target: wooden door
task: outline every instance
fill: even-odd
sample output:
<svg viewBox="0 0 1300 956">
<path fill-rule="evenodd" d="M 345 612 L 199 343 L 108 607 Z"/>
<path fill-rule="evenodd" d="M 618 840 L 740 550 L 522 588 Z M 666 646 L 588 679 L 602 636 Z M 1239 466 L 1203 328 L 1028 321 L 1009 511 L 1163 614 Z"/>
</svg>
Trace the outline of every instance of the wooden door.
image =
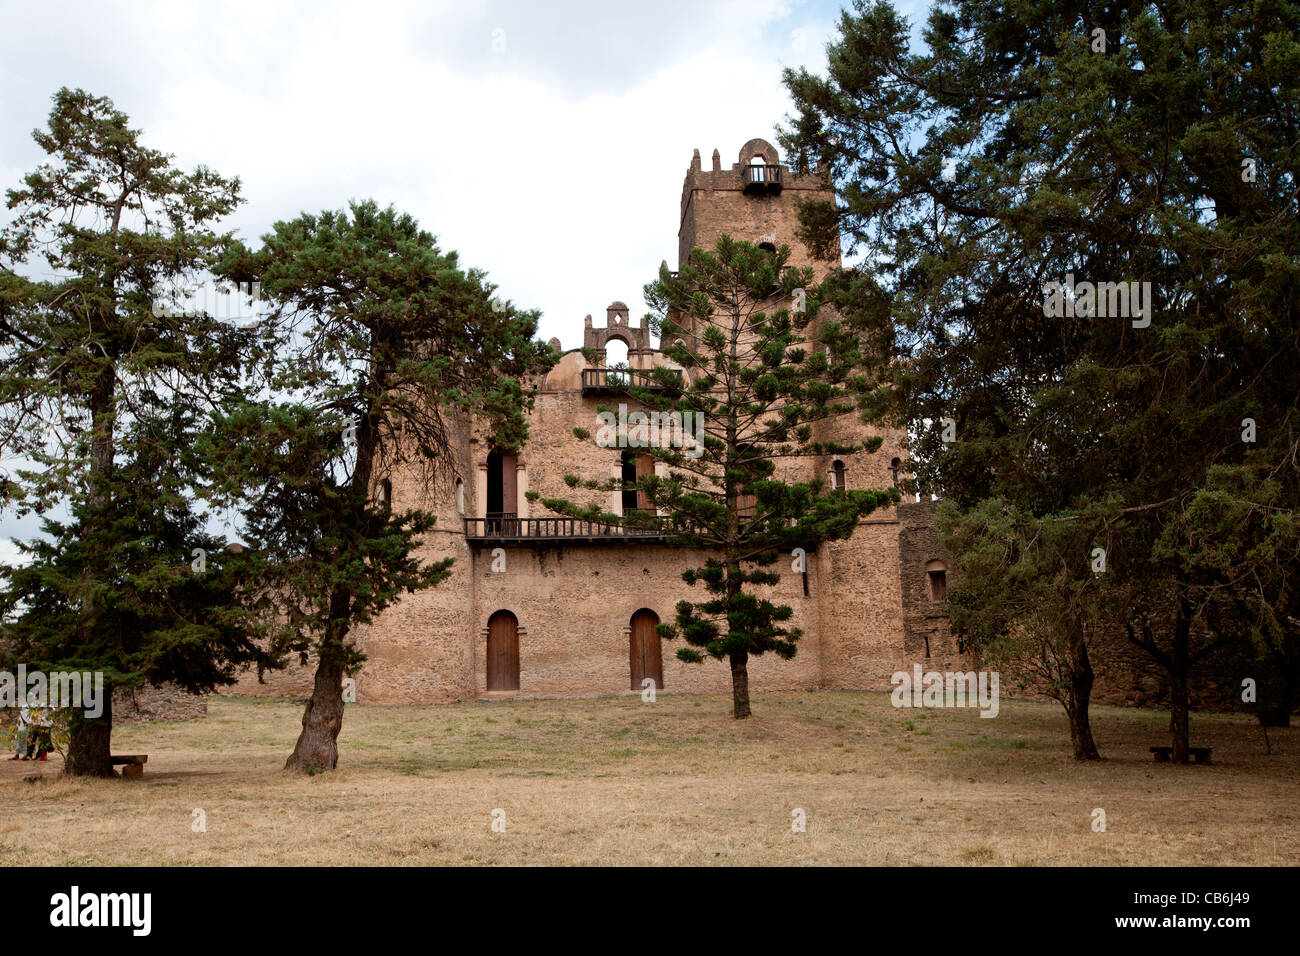
<svg viewBox="0 0 1300 956">
<path fill-rule="evenodd" d="M 642 690 L 642 682 L 646 677 L 653 678 L 657 691 L 664 688 L 660 638 L 655 629 L 660 622 L 658 617 L 653 611 L 642 609 L 632 616 L 630 627 L 630 654 L 631 690 Z"/>
<path fill-rule="evenodd" d="M 501 511 L 506 518 L 515 518 L 518 513 L 517 468 L 517 457 L 512 454 L 501 454 L 502 505 Z"/>
<path fill-rule="evenodd" d="M 498 611 L 489 620 L 487 648 L 487 691 L 518 690 L 520 686 L 519 678 L 520 666 L 519 660 L 518 621 L 510 611 Z"/>
<path fill-rule="evenodd" d="M 654 459 L 651 455 L 643 453 L 636 459 L 636 475 L 638 480 L 654 475 Z M 637 492 L 637 509 L 649 512 L 653 510 L 648 494 L 642 488 L 638 487 Z"/>
</svg>

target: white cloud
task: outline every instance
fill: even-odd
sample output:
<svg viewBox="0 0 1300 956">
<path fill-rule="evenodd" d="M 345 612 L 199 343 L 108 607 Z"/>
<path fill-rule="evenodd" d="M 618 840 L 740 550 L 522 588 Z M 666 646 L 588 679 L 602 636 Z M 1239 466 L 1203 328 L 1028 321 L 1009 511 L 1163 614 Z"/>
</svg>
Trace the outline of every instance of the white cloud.
<svg viewBox="0 0 1300 956">
<path fill-rule="evenodd" d="M 278 219 L 371 197 L 409 211 L 469 264 L 484 268 L 516 304 L 543 309 L 542 336 L 580 345 L 581 319 L 617 298 L 644 312 L 640 292 L 663 258 L 675 263 L 681 181 L 695 147 L 706 160 L 716 146 L 729 166 L 742 143 L 754 136 L 770 137 L 789 106 L 779 73 L 782 65 L 820 64 L 836 8 L 755 0 L 703 4 L 670 0 L 629 6 L 602 3 L 228 4 L 216 15 L 178 4 L 98 4 L 9 14 L 8 37 L 0 42 L 9 100 L 1 109 L 0 169 L 10 184 L 41 158 L 27 134 L 44 120 L 50 94 L 60 85 L 78 85 L 113 98 L 153 144 L 188 166 L 202 163 L 243 180 L 247 202 L 232 221 L 245 239 L 257 239 Z M 492 51 L 495 30 L 504 31 L 504 51 Z"/>
<path fill-rule="evenodd" d="M 433 3 L 239 2 L 213 9 L 188 4 L 111 2 L 35 5 L 0 2 L 0 89 L 0 188 L 11 188 L 44 158 L 29 133 L 46 122 L 52 92 L 64 85 L 110 96 L 155 147 L 171 152 L 185 168 L 201 163 L 242 180 L 246 203 L 228 224 L 247 240 L 257 240 L 278 220 L 368 197 L 412 213 L 466 264 L 483 268 L 515 304 L 543 310 L 541 338 L 559 337 L 566 348 L 580 346 L 583 315 L 602 321 L 605 305 L 619 298 L 643 314 L 642 288 L 664 259 L 676 263 L 681 185 L 694 148 L 707 164 L 715 146 L 728 167 L 748 138 L 769 137 L 791 106 L 780 79 L 783 66 L 821 68 L 840 4 L 775 0 L 660 0 L 645 4 L 463 0 Z M 6 515 L 0 534 L 30 536 L 36 528 Z M 494 30 L 504 30 L 504 50 L 493 51 Z M 13 548 L 0 537 L 0 562 Z"/>
</svg>

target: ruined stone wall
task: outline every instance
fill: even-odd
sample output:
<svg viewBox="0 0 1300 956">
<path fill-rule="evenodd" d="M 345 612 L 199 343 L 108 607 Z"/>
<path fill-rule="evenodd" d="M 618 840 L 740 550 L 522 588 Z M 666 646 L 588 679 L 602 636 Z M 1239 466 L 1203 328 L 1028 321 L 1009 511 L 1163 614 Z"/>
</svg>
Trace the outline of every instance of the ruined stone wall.
<svg viewBox="0 0 1300 956">
<path fill-rule="evenodd" d="M 122 723 L 187 720 L 207 715 L 207 701 L 205 696 L 190 693 L 171 682 L 160 685 L 147 684 L 137 688 L 116 688 L 113 693 L 112 706 L 112 718 L 114 725 Z"/>
<path fill-rule="evenodd" d="M 975 654 L 959 654 L 944 604 L 927 600 L 926 562 L 940 559 L 948 565 L 950 578 L 960 572 L 940 543 L 934 520 L 937 502 L 928 501 L 901 505 L 900 557 L 904 642 L 909 665 L 919 658 L 927 668 L 942 671 L 977 667 Z M 1121 622 L 1098 630 L 1088 637 L 1089 656 L 1095 675 L 1093 702 L 1125 706 L 1168 707 L 1169 680 L 1164 670 L 1145 652 L 1130 641 Z M 1226 648 L 1194 664 L 1189 675 L 1189 695 L 1193 709 L 1216 710 L 1240 710 L 1241 679 L 1258 669 L 1235 648 Z M 1045 699 L 1045 684 L 1026 669 L 1005 665 L 1000 691 L 1006 695 Z M 1193 651 L 1208 641 L 1208 635 L 1198 629 L 1192 636 Z M 933 661 L 925 662 L 927 644 Z"/>
<path fill-rule="evenodd" d="M 942 601 L 930 601 L 927 565 L 936 561 L 944 563 L 950 582 L 954 572 L 951 556 L 942 548 L 934 520 L 937 503 L 933 501 L 903 502 L 897 509 L 902 527 L 899 536 L 899 574 L 902 606 L 904 654 L 908 667 L 919 661 L 925 669 L 944 672 L 970 670 L 977 665 L 974 656 L 960 652 Z"/>
</svg>

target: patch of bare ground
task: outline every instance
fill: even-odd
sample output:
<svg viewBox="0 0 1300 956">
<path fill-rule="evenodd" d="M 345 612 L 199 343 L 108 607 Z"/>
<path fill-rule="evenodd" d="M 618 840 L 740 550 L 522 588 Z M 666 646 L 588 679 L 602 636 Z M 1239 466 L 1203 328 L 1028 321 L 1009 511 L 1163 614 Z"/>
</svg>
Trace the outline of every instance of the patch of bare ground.
<svg viewBox="0 0 1300 956">
<path fill-rule="evenodd" d="M 0 865 L 621 864 L 1294 865 L 1300 861 L 1300 728 L 1274 731 L 1271 757 L 1253 717 L 1194 714 L 1193 744 L 1215 748 L 1211 766 L 1155 764 L 1146 748 L 1167 742 L 1165 712 L 1096 707 L 1094 730 L 1106 761 L 1080 764 L 1069 757 L 1066 718 L 1056 705 L 1004 700 L 997 719 L 982 719 L 976 710 L 899 710 L 885 693 L 819 692 L 756 695 L 752 720 L 733 721 L 725 697 L 662 694 L 653 705 L 635 695 L 568 701 L 506 701 L 418 707 L 351 706 L 346 713 L 339 771 L 307 777 L 280 771 L 298 733 L 301 708 L 290 701 L 212 699 L 207 717 L 181 723 L 123 726 L 114 732 L 114 750 L 150 754 L 143 779 L 81 780 L 52 776 L 25 783 L 9 772 L 0 778 Z M 1094 809 L 1105 810 L 1106 832 L 1093 831 Z M 804 811 L 806 832 L 791 831 L 796 810 Z M 207 831 L 195 832 L 199 809 Z"/>
</svg>

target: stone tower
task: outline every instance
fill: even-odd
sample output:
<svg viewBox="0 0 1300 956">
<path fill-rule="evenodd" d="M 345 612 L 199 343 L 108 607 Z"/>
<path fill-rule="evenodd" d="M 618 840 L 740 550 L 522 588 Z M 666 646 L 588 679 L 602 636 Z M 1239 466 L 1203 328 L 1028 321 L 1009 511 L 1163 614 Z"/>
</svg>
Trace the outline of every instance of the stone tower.
<svg viewBox="0 0 1300 956">
<path fill-rule="evenodd" d="M 834 195 L 823 169 L 800 173 L 781 163 L 776 148 L 763 139 L 754 138 L 741 147 L 737 162 L 724 171 L 718 150 L 713 151 L 711 170 L 702 169 L 699 151 L 695 150 L 684 180 L 679 221 L 679 268 L 686 263 L 692 248 L 711 249 L 724 233 L 733 239 L 775 249 L 784 244 L 791 246 L 790 266 L 811 267 L 818 282 L 840 266 L 838 244 L 829 259 L 817 259 L 796 234 L 799 223 L 798 209 L 800 202 L 816 199 L 833 203 Z M 694 323 L 688 318 L 677 318 L 689 333 L 695 333 Z"/>
<path fill-rule="evenodd" d="M 849 541 L 829 543 L 810 556 L 807 590 L 815 616 L 824 687 L 877 686 L 904 663 L 899 560 L 899 517 L 891 507 L 867 516 Z M 719 153 L 715 148 L 710 169 L 704 169 L 696 149 L 683 183 L 679 233 L 679 269 L 694 247 L 710 249 L 721 235 L 773 248 L 790 246 L 790 267 L 811 268 L 817 283 L 842 266 L 838 242 L 822 260 L 798 237 L 799 205 L 812 199 L 832 203 L 835 199 L 826 168 L 802 172 L 782 163 L 771 143 L 757 137 L 745 143 L 732 167 L 723 170 Z M 878 451 L 786 460 L 778 463 L 778 474 L 787 480 L 824 479 L 830 487 L 853 489 L 883 489 L 891 486 L 905 457 L 903 432 L 865 427 L 854 413 L 816 424 L 816 439 L 853 445 L 878 435 L 884 440 Z M 678 319 L 694 335 L 694 322 Z"/>
<path fill-rule="evenodd" d="M 711 170 L 702 169 L 699 151 L 695 151 L 683 184 L 679 233 L 679 263 L 685 263 L 692 247 L 710 248 L 722 233 L 755 244 L 790 245 L 793 251 L 792 264 L 813 266 L 819 280 L 839 265 L 838 249 L 832 260 L 816 260 L 796 236 L 798 224 L 798 202 L 813 199 L 833 201 L 833 194 L 823 170 L 799 173 L 781 163 L 775 147 L 762 139 L 752 139 L 741 148 L 737 163 L 724 171 L 718 150 L 714 149 Z"/>
</svg>

